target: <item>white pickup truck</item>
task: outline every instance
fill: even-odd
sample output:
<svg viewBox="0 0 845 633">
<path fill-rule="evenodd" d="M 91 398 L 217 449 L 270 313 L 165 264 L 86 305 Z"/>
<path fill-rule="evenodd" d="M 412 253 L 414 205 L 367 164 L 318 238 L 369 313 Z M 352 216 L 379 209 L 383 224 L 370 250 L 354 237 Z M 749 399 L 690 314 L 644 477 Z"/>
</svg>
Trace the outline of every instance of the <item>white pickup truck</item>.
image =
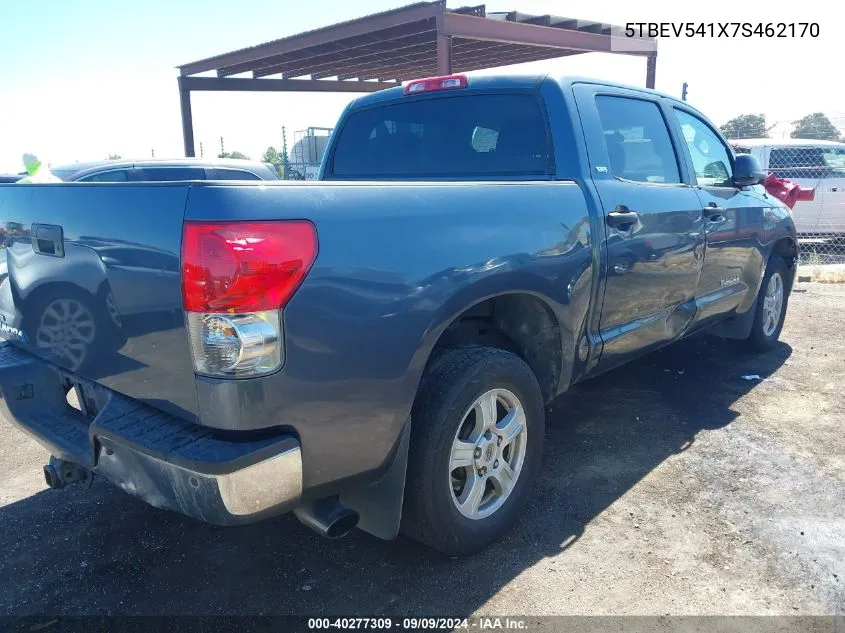
<svg viewBox="0 0 845 633">
<path fill-rule="evenodd" d="M 737 153 L 753 154 L 759 161 L 764 170 L 806 188 L 814 188 L 816 193 L 813 201 L 799 201 L 792 210 L 798 235 L 820 234 L 845 237 L 845 143 L 830 141 L 806 139 L 779 139 L 763 138 L 734 140 L 731 144 Z"/>
</svg>

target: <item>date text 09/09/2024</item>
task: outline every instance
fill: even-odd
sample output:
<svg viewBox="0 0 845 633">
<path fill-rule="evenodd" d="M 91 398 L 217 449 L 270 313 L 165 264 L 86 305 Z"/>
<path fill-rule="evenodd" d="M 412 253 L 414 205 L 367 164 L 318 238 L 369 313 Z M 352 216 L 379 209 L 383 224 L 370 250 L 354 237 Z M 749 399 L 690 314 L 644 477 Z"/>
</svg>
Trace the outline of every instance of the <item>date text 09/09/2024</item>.
<svg viewBox="0 0 845 633">
<path fill-rule="evenodd" d="M 334 629 L 357 630 L 385 630 L 396 629 L 413 631 L 424 630 L 467 630 L 471 629 L 482 630 L 527 630 L 527 623 L 524 619 L 509 617 L 449 618 L 423 617 L 389 618 L 390 617 L 358 618 L 308 618 L 308 630 L 327 630 Z"/>
<path fill-rule="evenodd" d="M 635 37 L 690 38 L 696 37 L 749 38 L 757 37 L 784 38 L 790 38 L 819 37 L 820 29 L 819 24 L 814 22 L 782 23 L 717 22 L 703 23 L 642 22 L 640 23 L 626 23 L 625 32 L 625 37 L 631 38 Z"/>
</svg>

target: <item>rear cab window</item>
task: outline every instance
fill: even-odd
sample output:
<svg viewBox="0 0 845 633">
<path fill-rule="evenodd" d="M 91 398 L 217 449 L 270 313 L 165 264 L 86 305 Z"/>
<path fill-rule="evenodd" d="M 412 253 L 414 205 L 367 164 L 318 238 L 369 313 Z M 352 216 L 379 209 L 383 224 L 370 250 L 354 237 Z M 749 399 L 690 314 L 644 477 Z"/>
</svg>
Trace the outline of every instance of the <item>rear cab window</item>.
<svg viewBox="0 0 845 633">
<path fill-rule="evenodd" d="M 545 113 L 536 94 L 522 92 L 487 92 L 422 98 L 409 98 L 352 112 L 342 125 L 327 166 L 326 177 L 337 179 L 434 178 L 547 177 L 554 174 L 553 150 Z"/>
</svg>

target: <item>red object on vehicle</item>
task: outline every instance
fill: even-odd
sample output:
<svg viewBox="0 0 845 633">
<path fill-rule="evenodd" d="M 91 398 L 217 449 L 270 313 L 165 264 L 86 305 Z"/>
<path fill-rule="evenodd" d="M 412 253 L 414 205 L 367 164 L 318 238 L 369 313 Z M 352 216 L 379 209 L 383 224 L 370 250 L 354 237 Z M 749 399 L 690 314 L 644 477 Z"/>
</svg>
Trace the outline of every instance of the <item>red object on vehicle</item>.
<svg viewBox="0 0 845 633">
<path fill-rule="evenodd" d="M 767 193 L 779 199 L 792 209 L 798 201 L 814 201 L 815 188 L 806 189 L 785 179 L 779 178 L 773 174 L 769 174 L 764 184 Z"/>
<path fill-rule="evenodd" d="M 186 311 L 210 313 L 244 313 L 280 309 L 292 296 L 308 273 L 317 255 L 317 237 L 314 225 L 307 221 L 291 221 L 239 222 L 224 223 L 188 222 L 184 224 L 182 263 L 183 304 Z"/>
</svg>

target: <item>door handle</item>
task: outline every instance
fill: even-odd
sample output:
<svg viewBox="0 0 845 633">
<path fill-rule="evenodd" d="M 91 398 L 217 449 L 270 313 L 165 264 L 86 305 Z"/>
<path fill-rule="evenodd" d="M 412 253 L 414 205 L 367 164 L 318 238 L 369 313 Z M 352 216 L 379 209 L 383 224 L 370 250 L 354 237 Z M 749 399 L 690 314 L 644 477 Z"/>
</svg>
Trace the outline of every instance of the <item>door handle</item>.
<svg viewBox="0 0 845 633">
<path fill-rule="evenodd" d="M 716 204 L 711 202 L 703 208 L 702 213 L 705 218 L 711 221 L 716 221 L 724 219 L 725 214 L 725 208 L 717 206 Z"/>
<path fill-rule="evenodd" d="M 639 218 L 638 214 L 627 207 L 623 205 L 618 205 L 614 211 L 608 213 L 606 217 L 606 221 L 608 225 L 616 228 L 628 225 L 632 225 L 638 222 Z"/>
</svg>

